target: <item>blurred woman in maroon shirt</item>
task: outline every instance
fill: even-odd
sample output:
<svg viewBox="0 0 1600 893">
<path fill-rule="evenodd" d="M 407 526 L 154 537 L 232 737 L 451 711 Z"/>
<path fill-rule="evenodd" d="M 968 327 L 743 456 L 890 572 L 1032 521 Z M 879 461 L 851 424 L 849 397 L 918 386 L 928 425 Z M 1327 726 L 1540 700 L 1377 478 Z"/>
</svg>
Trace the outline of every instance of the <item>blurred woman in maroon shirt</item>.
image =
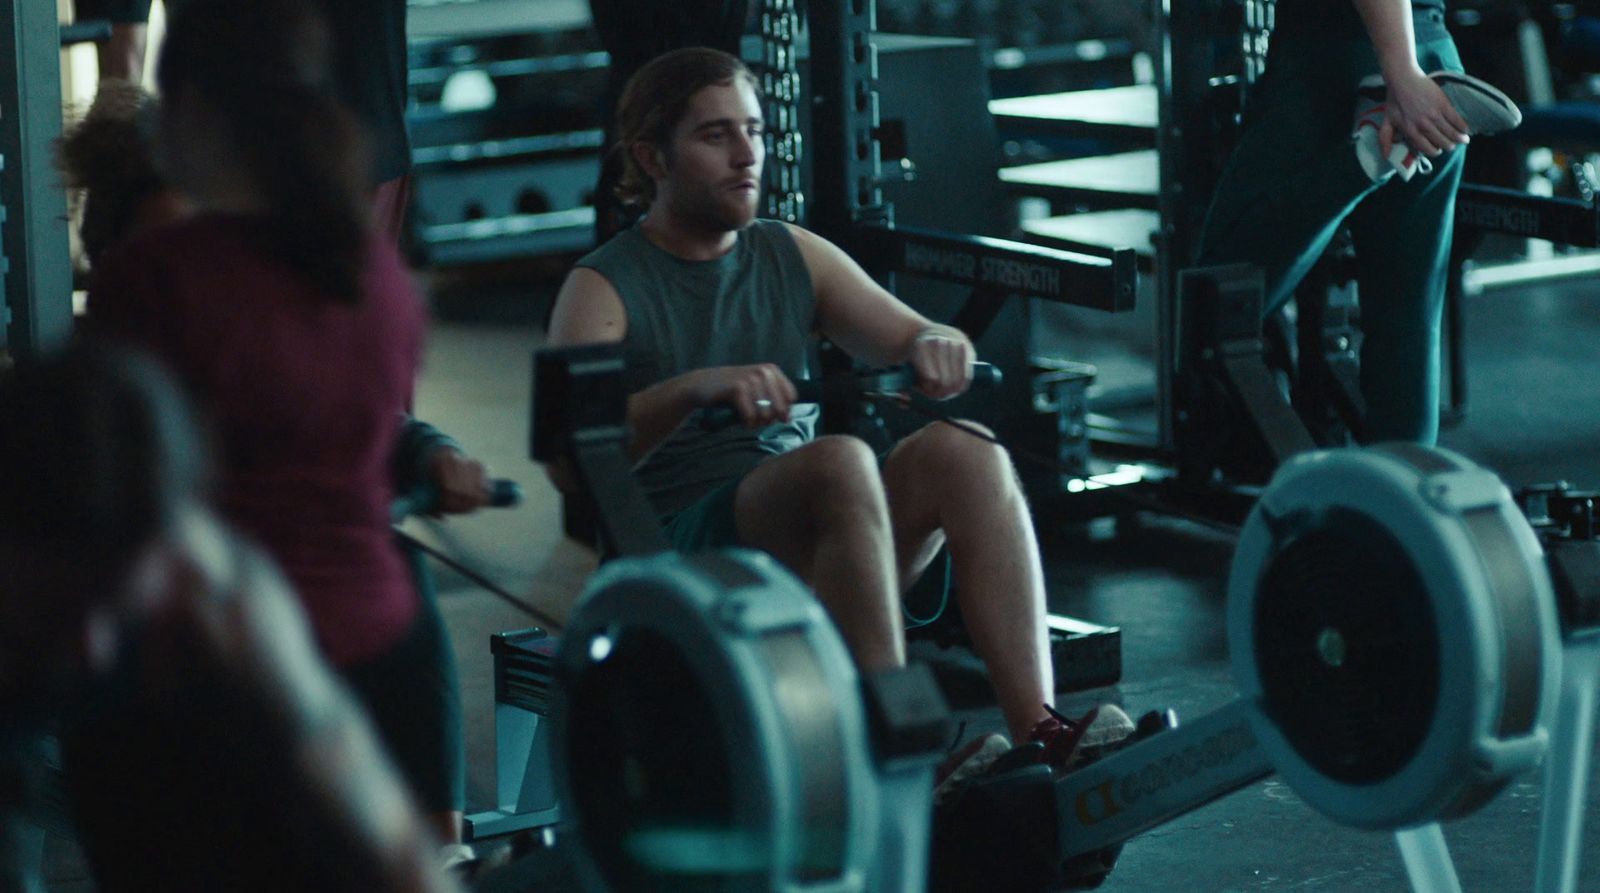
<svg viewBox="0 0 1600 893">
<path fill-rule="evenodd" d="M 300 594 L 321 651 L 356 688 L 446 840 L 456 839 L 461 795 L 437 738 L 452 719 L 454 679 L 439 679 L 448 646 L 435 611 L 422 605 L 389 530 L 390 459 L 418 366 L 424 327 L 423 307 L 393 244 L 371 232 L 367 158 L 362 135 L 331 89 L 328 29 L 303 0 L 265 0 L 245 6 L 223 0 L 194 0 L 174 12 L 158 68 L 161 165 L 170 182 L 195 205 L 192 216 L 140 233 L 107 253 L 95 272 L 89 299 L 89 329 L 148 349 L 165 361 L 189 392 L 216 438 L 221 470 L 220 509 L 233 524 L 267 548 Z"/>
</svg>

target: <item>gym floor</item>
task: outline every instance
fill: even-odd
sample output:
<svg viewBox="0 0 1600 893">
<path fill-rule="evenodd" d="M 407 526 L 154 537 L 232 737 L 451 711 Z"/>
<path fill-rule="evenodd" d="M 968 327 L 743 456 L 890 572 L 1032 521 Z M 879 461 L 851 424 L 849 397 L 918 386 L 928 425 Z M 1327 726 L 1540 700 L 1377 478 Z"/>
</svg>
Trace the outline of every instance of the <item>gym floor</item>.
<svg viewBox="0 0 1600 893">
<path fill-rule="evenodd" d="M 481 572 L 557 615 L 563 614 L 594 565 L 590 554 L 561 536 L 558 501 L 539 469 L 526 459 L 531 353 L 542 341 L 538 323 L 547 297 L 514 282 L 473 288 L 439 300 L 417 404 L 418 415 L 455 435 L 498 474 L 520 480 L 529 495 L 522 507 L 413 527 Z M 1178 520 L 1142 515 L 1136 523 L 1068 528 L 1039 517 L 1052 610 L 1123 628 L 1123 683 L 1063 698 L 1071 709 L 1110 699 L 1132 713 L 1173 706 L 1181 717 L 1196 717 L 1235 696 L 1227 664 L 1223 589 L 1232 546 L 1228 537 Z M 1471 298 L 1467 306 L 1471 401 L 1466 421 L 1444 433 L 1443 443 L 1498 471 L 1512 486 L 1564 478 L 1580 488 L 1600 488 L 1600 402 L 1590 385 L 1600 333 L 1600 306 L 1593 281 L 1501 289 Z M 1339 827 L 1306 807 L 1283 783 L 1268 779 L 1130 841 L 1105 891 L 1405 890 L 1406 879 L 1391 836 Z M 486 808 L 492 801 L 494 761 L 489 634 L 531 625 L 526 616 L 449 571 L 439 569 L 440 601 L 461 666 L 467 721 L 469 811 Z M 1514 784 L 1483 811 L 1445 827 L 1463 884 L 1469 892 L 1531 889 L 1541 785 L 1531 776 Z M 52 890 L 93 890 L 69 845 L 51 844 Z M 969 734 L 1001 727 L 993 707 L 963 711 Z M 1590 791 L 1584 850 L 1600 853 L 1595 791 Z M 1118 357 L 1137 356 L 1149 349 L 1135 339 L 1096 347 Z M 1600 891 L 1600 859 L 1591 857 L 1580 890 Z"/>
</svg>

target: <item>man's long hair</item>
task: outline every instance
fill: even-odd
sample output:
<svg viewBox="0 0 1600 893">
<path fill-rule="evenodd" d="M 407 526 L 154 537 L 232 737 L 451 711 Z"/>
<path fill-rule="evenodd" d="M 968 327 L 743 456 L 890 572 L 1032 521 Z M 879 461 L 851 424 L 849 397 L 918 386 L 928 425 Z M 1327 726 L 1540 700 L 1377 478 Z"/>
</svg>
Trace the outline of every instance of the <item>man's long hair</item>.
<svg viewBox="0 0 1600 893">
<path fill-rule="evenodd" d="M 693 96 L 707 86 L 730 85 L 743 78 L 760 96 L 758 80 L 739 59 L 722 51 L 701 46 L 672 51 L 654 59 L 631 77 L 623 89 L 615 115 L 617 140 L 610 151 L 620 154 L 625 169 L 615 192 L 624 205 L 648 206 L 655 198 L 655 183 L 633 156 L 632 146 L 642 142 L 656 147 L 664 156 L 668 153 L 673 132 L 686 114 Z"/>
</svg>

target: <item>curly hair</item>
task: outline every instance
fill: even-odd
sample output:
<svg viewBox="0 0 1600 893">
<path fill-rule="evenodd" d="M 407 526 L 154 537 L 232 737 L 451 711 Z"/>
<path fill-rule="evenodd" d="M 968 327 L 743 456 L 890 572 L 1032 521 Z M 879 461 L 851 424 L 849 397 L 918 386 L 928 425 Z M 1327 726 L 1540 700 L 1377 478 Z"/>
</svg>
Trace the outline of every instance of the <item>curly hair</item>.
<svg viewBox="0 0 1600 893">
<path fill-rule="evenodd" d="M 624 170 L 614 193 L 624 205 L 648 207 L 655 197 L 655 182 L 633 157 L 632 147 L 641 142 L 653 145 L 665 153 L 669 147 L 672 133 L 687 112 L 693 96 L 705 87 L 716 85 L 727 86 L 741 79 L 750 85 L 760 98 L 761 92 L 758 80 L 739 59 L 723 51 L 704 47 L 692 47 L 669 52 L 649 62 L 628 80 L 619 99 L 615 117 L 616 141 L 609 151 L 620 155 Z"/>
<path fill-rule="evenodd" d="M 105 80 L 99 86 L 97 95 L 84 117 L 63 134 L 56 146 L 56 164 L 66 187 L 76 193 L 73 200 L 80 215 L 80 236 L 91 267 L 106 250 L 124 238 L 133 229 L 146 202 L 170 188 L 156 164 L 153 136 L 157 111 L 156 100 L 138 85 L 120 80 Z"/>
</svg>

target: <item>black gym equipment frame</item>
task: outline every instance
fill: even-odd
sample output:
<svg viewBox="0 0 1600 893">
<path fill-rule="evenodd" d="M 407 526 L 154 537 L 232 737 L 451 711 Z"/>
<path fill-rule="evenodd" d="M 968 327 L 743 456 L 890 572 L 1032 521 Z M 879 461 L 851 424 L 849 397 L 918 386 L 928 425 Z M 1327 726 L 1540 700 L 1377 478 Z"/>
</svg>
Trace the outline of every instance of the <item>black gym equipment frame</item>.
<svg viewBox="0 0 1600 893">
<path fill-rule="evenodd" d="M 1191 268 L 1215 185 L 1241 128 L 1248 89 L 1265 70 L 1268 41 L 1275 22 L 1276 0 L 1149 0 L 1157 29 L 1157 117 L 1154 139 L 1159 155 L 1158 228 L 1152 239 L 1156 261 L 1154 432 L 1126 430 L 1113 419 L 1091 415 L 1089 436 L 1102 460 L 1070 482 L 1054 506 L 1061 516 L 1081 519 L 1151 510 L 1235 528 L 1243 519 L 1261 485 L 1283 459 L 1359 428 L 1362 407 L 1355 375 L 1356 340 L 1349 303 L 1318 306 L 1301 316 L 1302 390 L 1315 390 L 1317 425 L 1310 428 L 1289 406 L 1280 370 L 1291 353 L 1262 333 L 1260 272 L 1244 267 Z"/>
<path fill-rule="evenodd" d="M 1247 90 L 1265 69 L 1268 38 L 1275 23 L 1275 0 L 1150 0 L 1157 31 L 1157 119 L 1154 137 L 1159 159 L 1158 229 L 1153 235 L 1156 260 L 1154 432 L 1125 430 L 1114 419 L 1090 416 L 1090 436 L 1099 458 L 1051 502 L 1057 516 L 1080 520 L 1150 510 L 1234 528 L 1244 519 L 1261 485 L 1281 460 L 1317 445 L 1315 436 L 1288 405 L 1276 382 L 1274 345 L 1262 335 L 1260 273 L 1243 266 L 1192 270 L 1210 197 L 1241 124 Z M 1360 408 L 1353 377 L 1354 348 L 1348 308 L 1333 307 L 1313 315 L 1320 330 L 1306 333 L 1314 381 L 1330 385 L 1330 396 L 1322 402 L 1331 435 L 1349 427 L 1350 408 Z"/>
<path fill-rule="evenodd" d="M 827 0 L 810 4 L 813 183 L 832 185 L 808 197 L 808 225 L 860 259 L 869 272 L 882 276 L 900 272 L 974 287 L 970 306 L 990 303 L 999 295 L 1020 295 L 1115 312 L 1132 309 L 1137 283 L 1134 252 L 1127 248 L 1098 255 L 1045 248 L 1008 240 L 895 226 L 892 204 L 884 200 L 881 186 L 887 181 L 881 160 L 875 31 L 875 0 Z"/>
<path fill-rule="evenodd" d="M 1444 410 L 1456 421 L 1464 417 L 1468 401 L 1468 382 L 1466 370 L 1464 266 L 1488 234 L 1494 233 L 1548 241 L 1565 246 L 1584 249 L 1600 248 L 1600 196 L 1589 200 L 1541 196 L 1502 187 L 1463 183 L 1458 190 L 1455 219 L 1456 232 L 1451 250 L 1445 307 L 1444 330 L 1448 368 L 1449 398 Z"/>
<path fill-rule="evenodd" d="M 530 434 L 530 458 L 541 463 L 564 462 L 596 505 L 608 509 L 598 513 L 601 555 L 649 555 L 671 550 L 655 513 L 632 478 L 632 464 L 627 454 L 626 395 L 623 385 L 623 359 L 612 345 L 594 345 L 563 351 L 541 351 L 534 356 L 534 396 Z"/>
<path fill-rule="evenodd" d="M 623 387 L 623 359 L 614 344 L 537 351 L 534 356 L 529 458 L 571 474 L 595 507 L 603 556 L 648 556 L 670 551 L 670 545 L 633 474 L 627 452 L 626 393 Z M 550 712 L 557 641 L 546 629 L 536 627 L 499 633 L 491 638 L 495 700 L 495 800 L 493 809 L 464 816 L 464 839 L 477 840 L 553 825 L 561 819 L 551 768 Z"/>
<path fill-rule="evenodd" d="M 1189 270 L 1219 172 L 1241 124 L 1249 89 L 1265 68 L 1267 48 L 1275 22 L 1275 0 L 1229 2 L 1153 0 L 1159 31 L 1160 230 L 1157 234 L 1157 434 L 1155 444 L 1130 446 L 1118 439 L 1095 439 L 1110 454 L 1148 463 L 1145 481 L 1106 486 L 1086 477 L 1082 499 L 1069 510 L 1083 518 L 1127 509 L 1128 504 L 1236 525 L 1248 509 L 1256 487 L 1287 457 L 1317 444 L 1327 447 L 1363 437 L 1365 406 L 1359 387 L 1358 330 L 1349 279 L 1348 248 L 1337 241 L 1299 290 L 1299 354 L 1292 409 L 1283 390 L 1266 387 L 1288 359 L 1275 354 L 1267 323 L 1253 323 L 1231 302 L 1210 300 L 1219 290 L 1241 297 L 1238 269 Z M 1538 196 L 1505 188 L 1464 183 L 1459 187 L 1445 313 L 1449 400 L 1444 417 L 1460 418 L 1467 404 L 1461 267 L 1488 232 L 1504 233 L 1583 248 L 1600 246 L 1600 202 Z M 1236 31 L 1237 41 L 1220 39 Z"/>
</svg>

